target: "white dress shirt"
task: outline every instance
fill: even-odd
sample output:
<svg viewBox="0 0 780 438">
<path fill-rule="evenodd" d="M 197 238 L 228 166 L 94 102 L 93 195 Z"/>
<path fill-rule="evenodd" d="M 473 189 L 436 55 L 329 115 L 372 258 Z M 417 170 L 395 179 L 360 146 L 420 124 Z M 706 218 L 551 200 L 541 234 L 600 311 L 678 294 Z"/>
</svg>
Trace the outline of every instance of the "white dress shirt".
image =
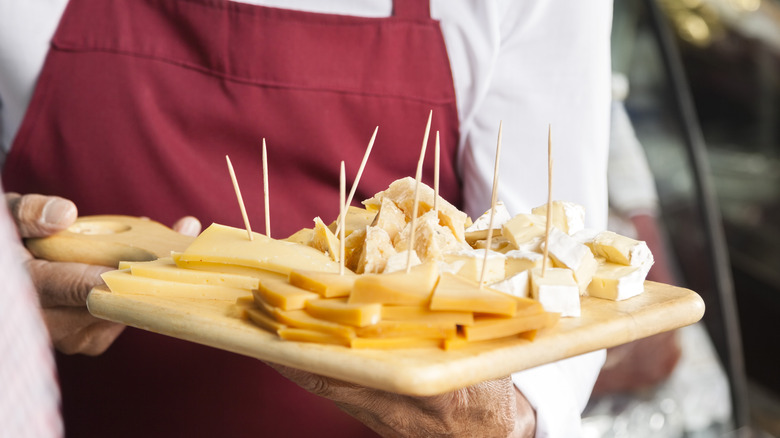
<svg viewBox="0 0 780 438">
<path fill-rule="evenodd" d="M 610 44 L 612 0 L 431 0 L 432 17 L 440 21 L 452 69 L 460 123 L 458 162 L 464 189 L 465 211 L 474 218 L 489 208 L 499 121 L 504 121 L 498 196 L 512 214 L 523 213 L 547 201 L 547 129 L 551 125 L 554 166 L 552 188 L 554 198 L 579 203 L 586 208 L 586 226 L 606 230 L 607 210 L 607 163 L 611 91 Z M 68 0 L 0 0 L 0 162 L 9 149 L 28 105 L 51 38 Z M 602 351 L 534 371 L 538 379 L 522 379 L 522 373 L 513 379 L 537 409 L 538 436 L 570 437 L 579 434 L 579 417 L 605 356 Z M 377 17 L 391 15 L 392 0 L 243 0 L 248 3 L 315 12 Z"/>
</svg>

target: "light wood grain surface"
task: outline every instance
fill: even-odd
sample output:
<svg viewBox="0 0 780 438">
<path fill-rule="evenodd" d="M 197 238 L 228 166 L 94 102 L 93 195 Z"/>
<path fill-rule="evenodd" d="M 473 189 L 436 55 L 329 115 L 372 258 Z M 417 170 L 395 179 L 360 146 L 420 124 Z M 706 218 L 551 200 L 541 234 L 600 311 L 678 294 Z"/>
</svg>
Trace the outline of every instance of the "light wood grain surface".
<svg viewBox="0 0 780 438">
<path fill-rule="evenodd" d="M 88 299 L 88 308 L 93 315 L 146 330 L 281 364 L 375 388 L 413 395 L 432 395 L 446 392 L 536 366 L 584 353 L 621 344 L 694 323 L 703 317 L 704 304 L 700 296 L 691 290 L 646 281 L 644 293 L 628 300 L 617 302 L 587 297 L 582 297 L 582 316 L 578 318 L 562 318 L 556 326 L 539 333 L 533 342 L 518 338 L 505 339 L 471 346 L 460 350 L 446 351 L 434 348 L 395 350 L 355 350 L 344 347 L 286 341 L 239 318 L 233 302 L 191 299 L 175 299 L 112 293 L 103 287 L 94 288 Z"/>
</svg>

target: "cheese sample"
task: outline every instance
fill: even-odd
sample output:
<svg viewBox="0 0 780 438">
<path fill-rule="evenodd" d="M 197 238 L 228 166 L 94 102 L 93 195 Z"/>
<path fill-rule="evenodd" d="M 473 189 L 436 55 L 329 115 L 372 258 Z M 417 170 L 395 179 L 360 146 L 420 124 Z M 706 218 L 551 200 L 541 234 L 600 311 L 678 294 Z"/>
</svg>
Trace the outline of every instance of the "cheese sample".
<svg viewBox="0 0 780 438">
<path fill-rule="evenodd" d="M 403 211 L 400 210 L 393 201 L 387 198 L 383 198 L 381 202 L 380 208 L 370 225 L 384 229 L 392 241 L 406 226 L 406 216 Z"/>
<path fill-rule="evenodd" d="M 270 317 L 264 312 L 256 308 L 251 307 L 247 307 L 245 310 L 247 317 L 255 324 L 266 330 L 276 333 L 281 329 L 286 328 L 286 325 L 283 324 Z"/>
<path fill-rule="evenodd" d="M 273 239 L 257 233 L 253 233 L 253 240 L 249 240 L 246 230 L 217 224 L 212 224 L 197 237 L 193 242 L 180 256 L 181 262 L 200 262 L 221 263 L 265 269 L 287 275 L 293 269 L 315 270 L 319 271 L 338 272 L 339 264 L 331 260 L 328 256 L 317 250 L 307 246 L 286 241 Z"/>
<path fill-rule="evenodd" d="M 583 229 L 585 212 L 582 206 L 571 202 L 561 201 L 552 201 L 552 225 L 564 232 L 571 235 Z M 547 204 L 542 205 L 532 209 L 532 214 L 546 217 L 547 209 Z"/>
<path fill-rule="evenodd" d="M 376 214 L 376 211 L 369 211 L 363 208 L 355 206 L 349 206 L 345 218 L 345 236 L 349 236 L 352 232 L 365 229 L 365 227 L 371 225 Z M 338 228 L 338 220 L 334 220 L 328 227 L 335 236 Z"/>
<path fill-rule="evenodd" d="M 314 225 L 312 238 L 308 245 L 326 254 L 334 261 L 339 262 L 340 241 L 333 233 L 322 221 L 319 217 L 314 217 Z"/>
<path fill-rule="evenodd" d="M 531 271 L 531 282 L 532 298 L 540 302 L 547 312 L 551 312 L 560 313 L 562 317 L 579 317 L 581 313 L 579 288 L 575 280 L 571 270 L 563 268 L 548 268 L 542 277 L 540 268 L 536 268 Z"/>
<path fill-rule="evenodd" d="M 383 272 L 388 258 L 397 252 L 394 247 L 387 232 L 383 229 L 378 227 L 367 227 L 363 248 L 358 262 L 357 273 L 364 273 L 377 274 Z"/>
<path fill-rule="evenodd" d="M 441 273 L 441 277 L 431 299 L 430 310 L 459 311 L 468 311 L 489 313 L 508 316 L 515 316 L 517 309 L 517 301 L 512 297 L 486 287 L 480 288 L 478 283 L 453 274 Z"/>
<path fill-rule="evenodd" d="M 262 280 L 262 279 L 275 278 L 284 279 L 288 277 L 284 274 L 270 271 L 264 269 L 220 263 L 215 263 L 196 261 L 182 261 L 180 257 L 182 253 L 172 253 L 171 256 L 178 268 L 185 269 L 190 269 L 200 271 L 204 271 L 237 275 L 250 277 Z"/>
<path fill-rule="evenodd" d="M 124 267 L 129 268 L 132 275 L 137 276 L 183 283 L 213 285 L 230 287 L 249 290 L 257 288 L 259 281 L 256 277 L 220 272 L 202 271 L 190 269 L 184 269 L 178 268 L 171 258 L 162 258 L 154 261 L 144 262 L 120 262 L 120 270 Z"/>
<path fill-rule="evenodd" d="M 595 297 L 613 300 L 617 301 L 627 299 L 640 294 L 644 291 L 644 285 L 645 275 L 640 267 L 620 265 L 611 263 L 606 263 L 599 266 L 587 290 L 588 295 Z"/>
<path fill-rule="evenodd" d="M 337 298 L 333 299 L 324 299 L 310 300 L 306 302 L 305 309 L 308 313 L 314 317 L 338 323 L 360 327 L 364 327 L 372 324 L 376 324 L 381 320 L 382 305 L 377 303 L 369 304 L 349 304 L 346 298 Z"/>
<path fill-rule="evenodd" d="M 326 298 L 349 296 L 357 276 L 350 271 L 345 270 L 344 274 L 325 272 L 294 270 L 289 273 L 289 283 L 300 288 L 316 293 Z"/>
<path fill-rule="evenodd" d="M 444 322 L 430 323 L 411 321 L 380 321 L 378 323 L 364 327 L 356 328 L 357 337 L 374 338 L 411 337 L 434 339 L 444 339 L 455 336 L 457 332 L 457 328 L 455 324 Z"/>
<path fill-rule="evenodd" d="M 511 216 L 506 208 L 505 204 L 501 201 L 497 201 L 495 207 L 484 213 L 468 227 L 465 230 L 465 237 L 466 241 L 473 245 L 475 241 L 487 239 L 488 229 L 490 225 L 490 216 L 492 211 L 493 217 L 493 232 L 492 239 L 501 235 L 501 231 L 503 224 L 511 219 Z"/>
<path fill-rule="evenodd" d="M 350 346 L 350 337 L 340 336 L 329 333 L 320 332 L 315 330 L 289 327 L 283 327 L 276 331 L 280 338 L 290 341 L 305 342 L 323 344 L 330 344 L 346 346 Z"/>
<path fill-rule="evenodd" d="M 542 329 L 553 325 L 557 320 L 557 315 L 542 311 L 534 315 L 510 318 L 494 317 L 482 317 L 475 319 L 474 325 L 468 326 L 464 326 L 462 330 L 465 339 L 470 342 L 501 338 L 518 334 L 529 331 Z"/>
<path fill-rule="evenodd" d="M 513 246 L 517 249 L 528 246 L 528 243 L 534 243 L 538 248 L 538 243 L 545 233 L 546 227 L 546 218 L 542 216 L 530 214 L 518 214 L 502 225 L 502 236 L 508 239 Z"/>
<path fill-rule="evenodd" d="M 366 228 L 354 231 L 345 237 L 345 267 L 353 272 L 357 272 L 359 263 L 366 237 Z"/>
<path fill-rule="evenodd" d="M 465 243 L 457 240 L 449 228 L 439 225 L 435 211 L 429 211 L 416 219 L 414 224 L 415 230 L 413 250 L 415 251 L 422 261 L 433 260 L 442 260 L 444 257 L 444 253 L 468 249 L 472 249 Z M 411 230 L 411 222 L 409 222 L 402 232 L 398 235 L 394 241 L 394 246 L 397 252 L 409 249 L 409 241 Z"/>
<path fill-rule="evenodd" d="M 258 289 L 253 291 L 256 301 L 261 301 L 271 306 L 280 308 L 286 310 L 303 309 L 306 302 L 310 300 L 319 299 L 320 295 L 300 288 L 290 284 L 287 280 L 279 279 L 267 279 L 260 282 Z"/>
<path fill-rule="evenodd" d="M 506 277 L 508 277 L 518 273 L 542 266 L 544 257 L 543 254 L 531 251 L 516 250 L 512 250 L 505 253 L 505 269 Z"/>
<path fill-rule="evenodd" d="M 503 254 L 493 251 L 488 251 L 486 256 L 484 248 L 479 250 L 469 250 L 447 253 L 444 256 L 444 262 L 441 266 L 441 271 L 452 273 L 476 282 L 480 281 L 482 273 L 483 265 L 486 263 L 485 275 L 483 279 L 485 283 L 491 283 L 505 278 L 505 262 L 506 258 Z"/>
<path fill-rule="evenodd" d="M 413 249 L 410 256 L 408 250 L 404 250 L 391 255 L 386 261 L 386 264 L 383 273 L 390 273 L 405 270 L 407 265 L 416 266 L 422 263 L 416 252 Z"/>
<path fill-rule="evenodd" d="M 590 249 L 585 245 L 578 242 L 570 236 L 561 231 L 556 228 L 551 228 L 549 236 L 549 255 L 553 261 L 556 267 L 567 268 L 573 272 L 574 278 L 577 283 L 581 294 L 585 294 L 587 287 L 598 267 L 598 263 Z"/>
<path fill-rule="evenodd" d="M 508 277 L 500 281 L 490 284 L 490 288 L 517 297 L 529 297 L 530 293 L 530 281 L 529 270 L 522 271 Z"/>
<path fill-rule="evenodd" d="M 276 319 L 290 327 L 312 330 L 319 332 L 341 337 L 348 338 L 355 336 L 355 328 L 353 327 L 328 321 L 313 317 L 304 310 L 284 310 L 277 308 L 273 309 Z"/>
<path fill-rule="evenodd" d="M 305 245 L 308 245 L 311 241 L 314 235 L 314 229 L 310 228 L 303 228 L 290 236 L 284 239 L 285 240 L 290 242 L 297 243 Z"/>
<path fill-rule="evenodd" d="M 647 246 L 645 242 L 632 239 L 610 231 L 603 231 L 596 236 L 591 245 L 592 250 L 595 255 L 603 257 L 609 262 L 619 264 L 638 267 L 646 275 L 654 262 L 652 254 Z"/>
<path fill-rule="evenodd" d="M 405 177 L 392 182 L 386 190 L 378 193 L 362 203 L 368 208 L 379 209 L 382 200 L 386 198 L 393 201 L 405 214 L 408 222 L 413 212 L 416 182 L 414 178 Z M 443 198 L 438 197 L 438 218 L 440 223 L 450 229 L 458 241 L 465 242 L 465 228 L 467 220 L 467 215 L 459 210 Z M 433 189 L 423 183 L 419 183 L 418 214 L 423 214 L 433 208 L 434 193 Z"/>
<path fill-rule="evenodd" d="M 116 270 L 104 272 L 101 276 L 112 293 L 153 296 L 175 298 L 191 298 L 234 301 L 239 297 L 252 294 L 249 290 L 231 287 L 203 284 L 192 284 L 135 276 L 131 274 L 129 270 Z"/>
<path fill-rule="evenodd" d="M 412 267 L 408 273 L 405 270 L 386 274 L 364 274 L 356 280 L 349 298 L 349 303 L 376 303 L 398 305 L 410 305 L 427 306 L 434 288 L 438 280 L 438 268 L 436 262 L 428 262 Z"/>
<path fill-rule="evenodd" d="M 427 324 L 434 324 L 445 323 L 455 325 L 468 325 L 472 324 L 474 320 L 472 311 L 433 311 L 423 307 L 415 306 L 382 306 L 382 312 L 381 319 L 385 321 L 406 321 Z"/>
<path fill-rule="evenodd" d="M 510 251 L 514 250 L 514 247 L 508 239 L 501 236 L 499 231 L 498 235 L 494 235 L 491 239 L 491 250 L 502 253 L 506 253 Z M 487 246 L 487 240 L 478 240 L 473 243 L 472 247 L 475 249 L 485 249 Z"/>
</svg>

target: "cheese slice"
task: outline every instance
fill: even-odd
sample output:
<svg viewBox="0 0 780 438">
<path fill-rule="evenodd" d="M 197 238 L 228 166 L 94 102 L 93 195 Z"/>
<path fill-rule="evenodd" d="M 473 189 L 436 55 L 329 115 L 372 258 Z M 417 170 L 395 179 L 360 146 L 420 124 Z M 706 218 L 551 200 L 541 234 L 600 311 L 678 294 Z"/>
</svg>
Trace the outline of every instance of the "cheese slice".
<svg viewBox="0 0 780 438">
<path fill-rule="evenodd" d="M 185 261 L 181 260 L 181 253 L 172 252 L 171 256 L 176 266 L 182 269 L 188 269 L 200 271 L 204 271 L 250 277 L 258 279 L 278 278 L 283 279 L 287 278 L 286 275 L 264 269 L 233 265 L 224 263 L 215 263 L 196 261 Z"/>
<path fill-rule="evenodd" d="M 289 283 L 300 288 L 316 293 L 326 298 L 349 296 L 357 276 L 352 272 L 345 270 L 344 274 L 325 272 L 312 271 L 292 270 L 289 276 Z"/>
<path fill-rule="evenodd" d="M 381 320 L 382 305 L 377 303 L 369 304 L 349 304 L 346 298 L 336 298 L 334 299 L 324 299 L 310 300 L 306 302 L 305 309 L 312 316 L 329 321 L 360 327 L 364 327 L 372 324 L 376 324 Z"/>
<path fill-rule="evenodd" d="M 552 225 L 570 235 L 576 233 L 584 228 L 584 221 L 585 211 L 583 206 L 571 202 L 561 201 L 552 201 Z M 542 205 L 532 209 L 532 214 L 546 217 L 547 209 L 547 204 Z"/>
<path fill-rule="evenodd" d="M 444 322 L 431 323 L 411 321 L 381 321 L 375 324 L 363 327 L 357 328 L 356 332 L 359 337 L 368 338 L 414 337 L 418 338 L 435 339 L 444 339 L 455 336 L 457 332 L 457 328 L 455 324 Z"/>
<path fill-rule="evenodd" d="M 557 320 L 556 314 L 552 314 L 545 312 L 541 312 L 534 315 L 510 318 L 495 317 L 493 316 L 476 318 L 474 324 L 470 326 L 464 326 L 462 330 L 465 339 L 470 342 L 501 338 L 516 335 L 525 332 L 542 329 L 554 325 Z"/>
<path fill-rule="evenodd" d="M 654 262 L 652 254 L 645 242 L 632 239 L 610 231 L 603 231 L 596 236 L 591 245 L 594 254 L 605 258 L 608 262 L 625 265 L 639 267 L 646 275 L 649 271 Z"/>
<path fill-rule="evenodd" d="M 171 258 L 162 258 L 154 261 L 144 262 L 124 262 L 120 263 L 120 269 L 124 266 L 128 267 L 132 275 L 137 276 L 184 283 L 216 285 L 250 290 L 258 287 L 259 281 L 256 277 L 220 272 L 202 271 L 190 269 L 182 269 L 177 266 Z"/>
<path fill-rule="evenodd" d="M 434 311 L 418 306 L 382 306 L 382 312 L 381 319 L 385 321 L 405 321 L 429 324 L 445 323 L 455 325 L 468 325 L 472 324 L 474 320 L 472 311 Z"/>
<path fill-rule="evenodd" d="M 231 287 L 203 284 L 192 284 L 135 276 L 131 274 L 129 270 L 116 270 L 103 273 L 101 276 L 112 293 L 155 296 L 173 298 L 192 298 L 212 300 L 221 300 L 234 301 L 239 297 L 252 294 L 249 290 Z"/>
<path fill-rule="evenodd" d="M 311 241 L 314 235 L 314 228 L 303 228 L 290 236 L 284 239 L 284 240 L 305 245 L 308 245 Z"/>
<path fill-rule="evenodd" d="M 546 228 L 546 218 L 543 216 L 528 214 L 518 214 L 502 225 L 502 236 L 508 239 L 515 249 L 526 247 L 529 242 L 534 243 L 537 247 L 540 240 L 544 235 Z"/>
<path fill-rule="evenodd" d="M 283 310 L 275 307 L 274 312 L 276 319 L 290 327 L 312 330 L 323 333 L 344 338 L 355 337 L 355 328 L 350 326 L 336 323 L 313 317 L 307 312 L 303 310 Z"/>
<path fill-rule="evenodd" d="M 549 236 L 549 255 L 553 261 L 556 267 L 566 268 L 571 270 L 578 285 L 579 290 L 581 294 L 585 294 L 589 283 L 591 282 L 593 275 L 598 267 L 598 263 L 590 249 L 585 245 L 578 242 L 572 237 L 556 228 L 551 228 Z"/>
<path fill-rule="evenodd" d="M 261 301 L 271 306 L 280 308 L 286 310 L 303 309 L 307 301 L 321 298 L 318 294 L 306 290 L 290 284 L 286 280 L 280 279 L 267 279 L 260 282 L 258 288 L 253 292 L 256 301 Z"/>
<path fill-rule="evenodd" d="M 350 346 L 350 337 L 340 336 L 329 333 L 326 333 L 314 330 L 290 327 L 284 327 L 277 330 L 279 337 L 286 340 L 291 341 L 324 344 L 340 345 L 348 347 Z"/>
<path fill-rule="evenodd" d="M 251 322 L 264 329 L 273 333 L 277 333 L 281 329 L 286 328 L 286 325 L 283 324 L 270 317 L 264 312 L 256 308 L 251 307 L 247 307 L 245 310 L 247 316 Z"/>
<path fill-rule="evenodd" d="M 428 262 L 412 267 L 408 273 L 405 270 L 386 274 L 364 274 L 355 281 L 352 292 L 349 298 L 349 303 L 376 303 L 398 305 L 410 305 L 427 306 L 434 288 L 438 280 L 438 268 L 436 262 Z"/>
<path fill-rule="evenodd" d="M 484 283 L 491 283 L 505 278 L 505 263 L 506 258 L 503 254 L 493 251 L 488 251 L 486 256 L 484 248 L 477 250 L 468 250 L 446 253 L 444 256 L 444 264 L 442 264 L 442 271 L 452 273 L 476 282 L 480 281 L 482 273 L 483 264 L 487 263 L 484 279 Z"/>
<path fill-rule="evenodd" d="M 222 263 L 264 269 L 288 275 L 291 270 L 298 269 L 334 272 L 338 272 L 339 264 L 330 259 L 327 255 L 311 247 L 287 241 L 272 239 L 264 235 L 253 233 L 253 240 L 249 240 L 246 230 L 217 224 L 212 224 L 198 236 L 195 240 L 180 256 L 180 260 L 184 262 L 199 262 Z"/>
<path fill-rule="evenodd" d="M 431 299 L 430 310 L 459 311 L 468 311 L 488 313 L 509 316 L 515 315 L 517 311 L 517 302 L 513 297 L 486 287 L 480 288 L 478 283 L 450 273 L 442 273 L 441 278 Z"/>
<path fill-rule="evenodd" d="M 563 268 L 550 268 L 546 269 L 542 277 L 540 268 L 536 268 L 531 271 L 531 282 L 532 298 L 540 302 L 546 311 L 556 313 L 560 313 L 562 317 L 579 317 L 581 313 L 579 288 L 575 280 L 571 270 Z"/>
<path fill-rule="evenodd" d="M 599 266 L 593 277 L 592 281 L 588 287 L 587 291 L 590 296 L 618 301 L 630 298 L 634 296 L 638 295 L 644 291 L 645 274 L 638 266 L 628 266 L 608 263 Z"/>
</svg>

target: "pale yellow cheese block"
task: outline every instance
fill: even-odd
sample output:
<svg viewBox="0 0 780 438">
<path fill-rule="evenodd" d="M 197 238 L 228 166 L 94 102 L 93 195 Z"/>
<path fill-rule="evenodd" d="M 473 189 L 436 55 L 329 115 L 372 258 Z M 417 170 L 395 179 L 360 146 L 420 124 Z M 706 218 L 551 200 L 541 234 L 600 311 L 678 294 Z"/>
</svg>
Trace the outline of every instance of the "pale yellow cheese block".
<svg viewBox="0 0 780 438">
<path fill-rule="evenodd" d="M 292 310 L 303 309 L 307 301 L 321 298 L 318 294 L 306 290 L 290 284 L 287 280 L 281 279 L 267 279 L 260 281 L 257 290 L 253 291 L 257 302 L 261 300 L 271 306 L 280 308 L 284 310 Z"/>
<path fill-rule="evenodd" d="M 214 300 L 225 300 L 234 301 L 239 297 L 252 294 L 249 290 L 231 287 L 201 284 L 191 284 L 141 277 L 132 275 L 129 270 L 115 270 L 103 273 L 101 276 L 112 293 L 136 295 L 145 295 L 176 298 L 196 298 Z"/>
<path fill-rule="evenodd" d="M 571 202 L 561 201 L 552 201 L 552 225 L 564 232 L 568 234 L 573 234 L 583 229 L 585 212 L 582 206 Z M 532 209 L 532 214 L 546 217 L 547 211 L 547 203 Z"/>
<path fill-rule="evenodd" d="M 364 229 L 372 223 L 377 213 L 376 211 L 370 211 L 360 207 L 354 206 L 349 206 L 345 218 L 345 236 L 347 237 L 355 231 Z M 335 220 L 329 224 L 328 227 L 335 235 L 338 227 L 338 222 Z"/>
<path fill-rule="evenodd" d="M 189 269 L 182 269 L 177 266 L 170 257 L 147 262 L 120 262 L 119 269 L 130 269 L 131 274 L 140 277 L 144 277 L 183 283 L 213 285 L 231 287 L 249 290 L 258 288 L 259 281 L 256 277 L 220 272 L 204 271 Z"/>
<path fill-rule="evenodd" d="M 484 283 L 492 283 L 506 278 L 506 259 L 503 254 L 491 250 L 485 258 L 485 249 L 481 250 L 470 250 L 444 254 L 444 259 L 448 271 L 472 281 L 479 282 L 482 276 L 483 265 L 486 264 L 484 279 Z"/>
<path fill-rule="evenodd" d="M 589 296 L 617 301 L 627 299 L 637 295 L 644 291 L 644 285 L 645 275 L 638 266 L 628 266 L 610 263 L 606 263 L 600 265 L 588 287 L 587 292 Z"/>
<path fill-rule="evenodd" d="M 467 341 L 477 341 L 501 338 L 518 334 L 532 330 L 537 330 L 552 326 L 557 320 L 559 314 L 542 312 L 534 315 L 510 318 L 492 317 L 484 317 L 476 318 L 473 325 L 463 327 L 463 332 L 464 336 Z"/>
<path fill-rule="evenodd" d="M 264 269 L 288 275 L 291 270 L 298 269 L 332 272 L 338 272 L 339 264 L 330 259 L 327 255 L 311 247 L 287 241 L 272 239 L 264 235 L 253 233 L 253 240 L 249 240 L 246 230 L 217 224 L 212 224 L 198 236 L 195 240 L 180 256 L 180 260 L 186 262 L 199 262 L 222 263 Z"/>
<path fill-rule="evenodd" d="M 345 270 L 344 274 L 325 272 L 294 270 L 289 274 L 289 283 L 300 288 L 316 293 L 326 298 L 341 297 L 348 296 L 352 289 L 357 276 L 351 271 Z"/>
<path fill-rule="evenodd" d="M 244 310 L 247 316 L 252 322 L 260 327 L 273 333 L 278 333 L 279 330 L 288 327 L 281 323 L 270 317 L 264 312 L 257 308 L 247 307 Z"/>
<path fill-rule="evenodd" d="M 433 324 L 440 323 L 446 323 L 458 325 L 469 325 L 473 323 L 474 317 L 472 311 L 434 311 L 418 306 L 382 306 L 382 320 L 391 321 L 406 321 Z"/>
<path fill-rule="evenodd" d="M 283 310 L 276 307 L 273 311 L 277 321 L 281 322 L 291 327 L 312 330 L 336 336 L 348 338 L 356 336 L 355 328 L 351 326 L 336 323 L 313 317 L 304 310 Z"/>
<path fill-rule="evenodd" d="M 380 322 L 382 312 L 382 305 L 377 303 L 369 304 L 349 304 L 346 298 L 334 298 L 332 299 L 320 299 L 307 301 L 305 305 L 305 310 L 314 317 L 337 323 L 350 325 L 359 327 L 363 327 Z"/>
<path fill-rule="evenodd" d="M 517 303 L 516 298 L 484 286 L 480 288 L 478 283 L 450 273 L 442 273 L 438 284 L 431 299 L 430 310 L 459 311 L 468 311 L 488 313 L 509 316 L 515 315 L 517 311 Z"/>
<path fill-rule="evenodd" d="M 427 262 L 411 268 L 409 273 L 401 271 L 385 274 L 364 274 L 355 281 L 353 289 L 349 299 L 349 303 L 374 303 L 398 305 L 410 305 L 427 306 L 434 288 L 438 279 L 438 265 L 434 262 Z"/>
<path fill-rule="evenodd" d="M 546 227 L 546 217 L 532 214 L 518 214 L 502 225 L 502 236 L 508 239 L 515 249 L 520 248 L 526 243 L 534 239 L 539 238 L 544 236 Z"/>
<path fill-rule="evenodd" d="M 282 279 L 286 279 L 288 275 L 259 268 L 254 268 L 223 263 L 215 263 L 196 261 L 185 261 L 181 260 L 181 253 L 172 252 L 171 257 L 175 263 L 179 268 L 220 273 L 230 274 L 255 278 L 259 280 L 273 278 Z"/>
</svg>

